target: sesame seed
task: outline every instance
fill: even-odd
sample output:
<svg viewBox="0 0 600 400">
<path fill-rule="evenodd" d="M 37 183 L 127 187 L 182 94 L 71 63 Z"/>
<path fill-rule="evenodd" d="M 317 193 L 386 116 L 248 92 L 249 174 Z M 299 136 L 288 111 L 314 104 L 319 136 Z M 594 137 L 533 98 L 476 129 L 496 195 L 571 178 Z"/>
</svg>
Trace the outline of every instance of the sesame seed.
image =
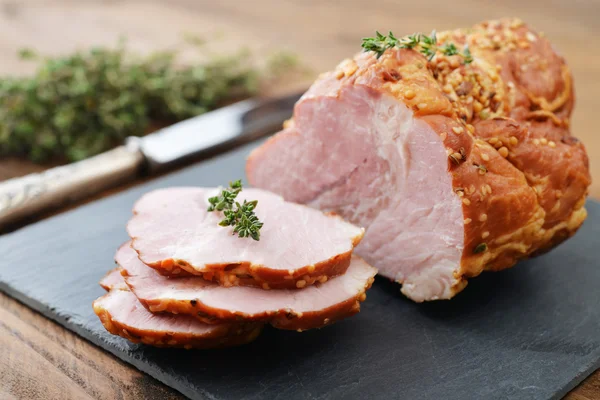
<svg viewBox="0 0 600 400">
<path fill-rule="evenodd" d="M 464 128 L 460 127 L 453 127 L 452 130 L 458 135 L 462 134 L 464 130 Z"/>
<path fill-rule="evenodd" d="M 488 217 L 487 218 L 487 214 L 484 213 L 479 216 L 479 220 L 480 222 L 484 222 L 486 221 Z"/>
<path fill-rule="evenodd" d="M 481 156 L 482 160 L 487 161 L 489 161 L 489 155 L 484 153 Z"/>
<path fill-rule="evenodd" d="M 463 200 L 462 200 L 464 204 L 468 206 L 469 205 L 471 204 L 470 200 L 467 198 L 463 198 Z"/>
<path fill-rule="evenodd" d="M 478 113 L 483 109 L 483 105 L 478 101 L 474 101 L 473 106 L 473 110 L 477 113 Z"/>
<path fill-rule="evenodd" d="M 499 139 L 495 137 L 493 137 L 489 139 L 488 142 L 489 143 L 492 145 L 493 145 L 499 141 Z"/>
<path fill-rule="evenodd" d="M 503 146 L 498 151 L 501 156 L 505 158 L 508 156 L 509 152 L 507 147 Z"/>
<path fill-rule="evenodd" d="M 337 70 L 335 74 L 335 78 L 339 80 L 340 79 L 345 76 L 344 71 L 342 70 Z"/>
<path fill-rule="evenodd" d="M 344 67 L 344 72 L 345 76 L 350 76 L 354 74 L 358 69 L 358 65 L 353 61 L 349 63 Z"/>
<path fill-rule="evenodd" d="M 306 283 L 306 281 L 304 280 L 299 280 L 296 282 L 296 286 L 297 288 L 301 288 L 305 287 Z"/>
<path fill-rule="evenodd" d="M 360 302 L 364 302 L 366 299 L 366 293 L 362 293 L 359 297 L 358 299 Z"/>
<path fill-rule="evenodd" d="M 545 138 L 541 138 L 540 141 L 541 144 L 544 145 L 548 144 L 548 140 Z"/>
<path fill-rule="evenodd" d="M 498 149 L 503 146 L 503 142 L 499 140 L 500 141 L 497 141 L 494 145 L 495 148 Z"/>
<path fill-rule="evenodd" d="M 487 191 L 490 195 L 492 193 L 492 189 L 490 185 L 488 184 L 486 184 Z"/>
<path fill-rule="evenodd" d="M 417 107 L 419 110 L 423 109 L 427 107 L 427 103 L 419 103 L 417 106 Z"/>
<path fill-rule="evenodd" d="M 445 141 L 447 138 L 447 134 L 446 132 L 442 132 L 440 135 L 440 138 L 443 140 L 441 141 Z"/>
<path fill-rule="evenodd" d="M 481 239 L 486 239 L 489 235 L 490 234 L 487 230 L 486 232 L 483 232 L 481 236 L 483 238 Z"/>
<path fill-rule="evenodd" d="M 521 27 L 523 25 L 523 21 L 517 18 L 513 20 L 510 25 L 510 28 L 515 29 Z"/>
<path fill-rule="evenodd" d="M 464 224 L 466 225 L 471 223 L 472 221 L 472 219 L 471 218 L 468 218 L 464 219 Z"/>
<path fill-rule="evenodd" d="M 449 157 L 454 163 L 458 165 L 462 159 L 463 158 L 461 154 L 457 152 L 452 153 Z"/>
<path fill-rule="evenodd" d="M 509 140 L 510 145 L 512 146 L 516 146 L 518 144 L 518 140 L 515 136 L 511 136 Z"/>
<path fill-rule="evenodd" d="M 263 283 L 262 286 L 263 289 L 268 290 L 270 289 L 269 284 L 267 283 Z"/>
<path fill-rule="evenodd" d="M 409 100 L 413 99 L 416 95 L 415 91 L 411 89 L 409 89 L 404 92 L 404 97 Z"/>
<path fill-rule="evenodd" d="M 445 84 L 443 87 L 443 91 L 448 94 L 452 93 L 453 92 L 453 88 L 452 87 L 450 84 Z"/>
<path fill-rule="evenodd" d="M 535 145 L 539 145 L 540 143 L 539 139 L 535 138 L 537 139 L 533 139 L 534 146 Z"/>
<path fill-rule="evenodd" d="M 556 147 L 556 143 L 553 141 L 549 141 L 548 143 L 549 147 L 554 148 Z"/>
<path fill-rule="evenodd" d="M 324 283 L 327 282 L 328 278 L 327 276 L 322 276 L 318 279 L 320 283 Z"/>
<path fill-rule="evenodd" d="M 325 318 L 323 322 L 324 325 L 328 324 L 330 321 L 330 319 L 329 318 Z"/>
<path fill-rule="evenodd" d="M 526 34 L 526 38 L 531 42 L 535 42 L 537 39 L 533 33 L 531 32 L 527 32 Z"/>
<path fill-rule="evenodd" d="M 313 273 L 315 270 L 315 266 L 313 265 L 309 265 L 308 267 L 308 271 L 309 273 Z"/>
<path fill-rule="evenodd" d="M 471 133 L 474 133 L 475 129 L 473 126 L 474 125 L 468 124 L 466 126 L 468 131 Z"/>
</svg>

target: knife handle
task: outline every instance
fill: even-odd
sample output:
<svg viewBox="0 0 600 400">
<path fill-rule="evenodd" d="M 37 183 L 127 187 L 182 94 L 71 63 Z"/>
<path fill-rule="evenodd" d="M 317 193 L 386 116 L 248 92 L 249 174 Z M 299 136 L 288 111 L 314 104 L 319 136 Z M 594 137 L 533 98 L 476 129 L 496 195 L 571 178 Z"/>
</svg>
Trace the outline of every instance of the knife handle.
<svg viewBox="0 0 600 400">
<path fill-rule="evenodd" d="M 144 157 L 135 141 L 131 141 L 125 146 L 121 146 L 96 156 L 71 164 L 50 169 L 46 171 L 0 182 L 0 230 L 8 224 L 13 223 L 24 217 L 83 198 L 135 177 L 144 162 Z"/>
</svg>

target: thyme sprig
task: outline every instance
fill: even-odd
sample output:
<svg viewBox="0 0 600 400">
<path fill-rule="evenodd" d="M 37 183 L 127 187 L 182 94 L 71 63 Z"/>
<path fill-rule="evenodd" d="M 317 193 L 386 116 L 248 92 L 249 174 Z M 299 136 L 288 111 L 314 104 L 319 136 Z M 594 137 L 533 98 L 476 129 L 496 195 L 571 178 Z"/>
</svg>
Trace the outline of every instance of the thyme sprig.
<svg viewBox="0 0 600 400">
<path fill-rule="evenodd" d="M 231 210 L 234 204 L 236 196 L 240 193 L 242 189 L 242 185 L 241 180 L 237 180 L 229 183 L 229 189 L 222 189 L 221 193 L 220 195 L 209 198 L 210 205 L 208 208 L 208 212 L 216 211 Z"/>
<path fill-rule="evenodd" d="M 241 180 L 230 182 L 228 189 L 222 189 L 220 195 L 209 198 L 209 204 L 208 211 L 223 211 L 224 219 L 218 224 L 221 226 L 234 226 L 233 235 L 237 234 L 240 238 L 250 237 L 256 241 L 260 240 L 260 230 L 264 224 L 258 218 L 254 211 L 258 203 L 258 200 L 250 201 L 244 200 L 242 204 L 234 200 L 242 190 L 242 185 Z"/>
<path fill-rule="evenodd" d="M 402 38 L 398 38 L 390 31 L 387 36 L 376 31 L 376 37 L 362 38 L 362 48 L 366 51 L 371 51 L 375 52 L 378 58 L 382 56 L 385 51 L 394 47 L 408 49 L 418 49 L 430 62 L 438 52 L 447 56 L 458 55 L 462 56 L 465 64 L 470 64 L 473 60 L 470 50 L 467 44 L 464 48 L 461 54 L 454 43 L 446 43 L 439 47 L 435 29 L 430 36 L 420 33 L 416 33 Z"/>
<path fill-rule="evenodd" d="M 100 47 L 56 57 L 44 57 L 29 49 L 22 49 L 19 56 L 36 64 L 38 68 L 34 75 L 22 77 L 0 77 L 0 158 L 7 156 L 27 157 L 35 162 L 64 163 L 84 159 L 119 145 L 129 136 L 140 136 L 155 128 L 196 116 L 237 100 L 252 96 L 270 87 L 292 72 L 300 72 L 295 56 L 282 52 L 274 53 L 264 65 L 256 62 L 254 54 L 244 50 L 216 54 L 203 47 L 204 38 L 187 37 L 186 44 L 169 51 L 156 52 L 145 56 L 129 51 L 124 40 L 115 47 Z M 197 58 L 183 63 L 180 54 L 191 45 L 197 48 Z"/>
</svg>

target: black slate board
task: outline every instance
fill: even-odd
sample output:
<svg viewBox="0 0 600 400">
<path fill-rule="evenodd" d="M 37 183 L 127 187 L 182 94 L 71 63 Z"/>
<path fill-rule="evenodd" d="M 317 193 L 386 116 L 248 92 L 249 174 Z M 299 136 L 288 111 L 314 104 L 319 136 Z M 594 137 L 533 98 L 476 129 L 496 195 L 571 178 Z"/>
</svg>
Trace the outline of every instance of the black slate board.
<svg viewBox="0 0 600 400">
<path fill-rule="evenodd" d="M 359 315 L 325 329 L 300 333 L 267 329 L 255 343 L 240 348 L 212 351 L 161 350 L 134 345 L 106 333 L 91 308 L 92 301 L 104 292 L 96 283 L 110 267 L 116 247 L 127 239 L 124 229 L 133 202 L 143 193 L 154 188 L 178 185 L 219 185 L 243 174 L 245 156 L 254 145 L 250 145 L 225 155 L 128 191 L 41 222 L 0 238 L 0 289 L 193 399 L 312 399 L 316 398 L 339 399 L 401 398 L 408 399 L 537 399 L 560 398 L 600 365 L 600 267 L 596 254 L 600 244 L 600 204 L 588 202 L 589 218 L 577 236 L 545 256 L 522 263 L 516 268 L 499 273 L 484 275 L 472 281 L 464 292 L 452 301 L 417 305 L 403 298 L 397 285 L 378 278 Z"/>
</svg>

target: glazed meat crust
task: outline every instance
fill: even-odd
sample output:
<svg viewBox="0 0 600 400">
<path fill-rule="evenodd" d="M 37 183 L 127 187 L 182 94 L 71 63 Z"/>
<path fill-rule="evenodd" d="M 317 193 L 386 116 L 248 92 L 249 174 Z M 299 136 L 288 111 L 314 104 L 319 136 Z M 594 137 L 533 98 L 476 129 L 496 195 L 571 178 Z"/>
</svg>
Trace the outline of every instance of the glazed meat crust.
<svg viewBox="0 0 600 400">
<path fill-rule="evenodd" d="M 297 105 L 326 97 L 338 97 L 347 86 L 363 86 L 382 94 L 391 95 L 413 110 L 415 116 L 429 124 L 441 138 L 447 151 L 449 172 L 455 194 L 461 198 L 464 221 L 464 241 L 460 269 L 455 273 L 458 282 L 453 288 L 454 294 L 464 288 L 467 278 L 478 275 L 484 270 L 499 270 L 512 266 L 519 260 L 549 249 L 574 234 L 586 218 L 585 199 L 591 181 L 588 160 L 584 147 L 570 132 L 570 118 L 574 103 L 573 80 L 568 66 L 544 36 L 533 31 L 517 18 L 479 23 L 472 28 L 438 33 L 438 44 L 453 43 L 460 49 L 468 45 L 475 61 L 466 65 L 460 55 L 446 56 L 438 53 L 430 62 L 414 49 L 390 49 L 379 58 L 373 53 L 363 53 L 344 61 L 333 71 L 322 74 Z M 248 176 L 252 176 L 254 161 L 262 156 L 260 149 L 250 156 Z M 284 125 L 284 132 L 295 129 L 293 118 Z M 269 146 L 286 136 L 280 134 L 263 146 Z"/>
</svg>

